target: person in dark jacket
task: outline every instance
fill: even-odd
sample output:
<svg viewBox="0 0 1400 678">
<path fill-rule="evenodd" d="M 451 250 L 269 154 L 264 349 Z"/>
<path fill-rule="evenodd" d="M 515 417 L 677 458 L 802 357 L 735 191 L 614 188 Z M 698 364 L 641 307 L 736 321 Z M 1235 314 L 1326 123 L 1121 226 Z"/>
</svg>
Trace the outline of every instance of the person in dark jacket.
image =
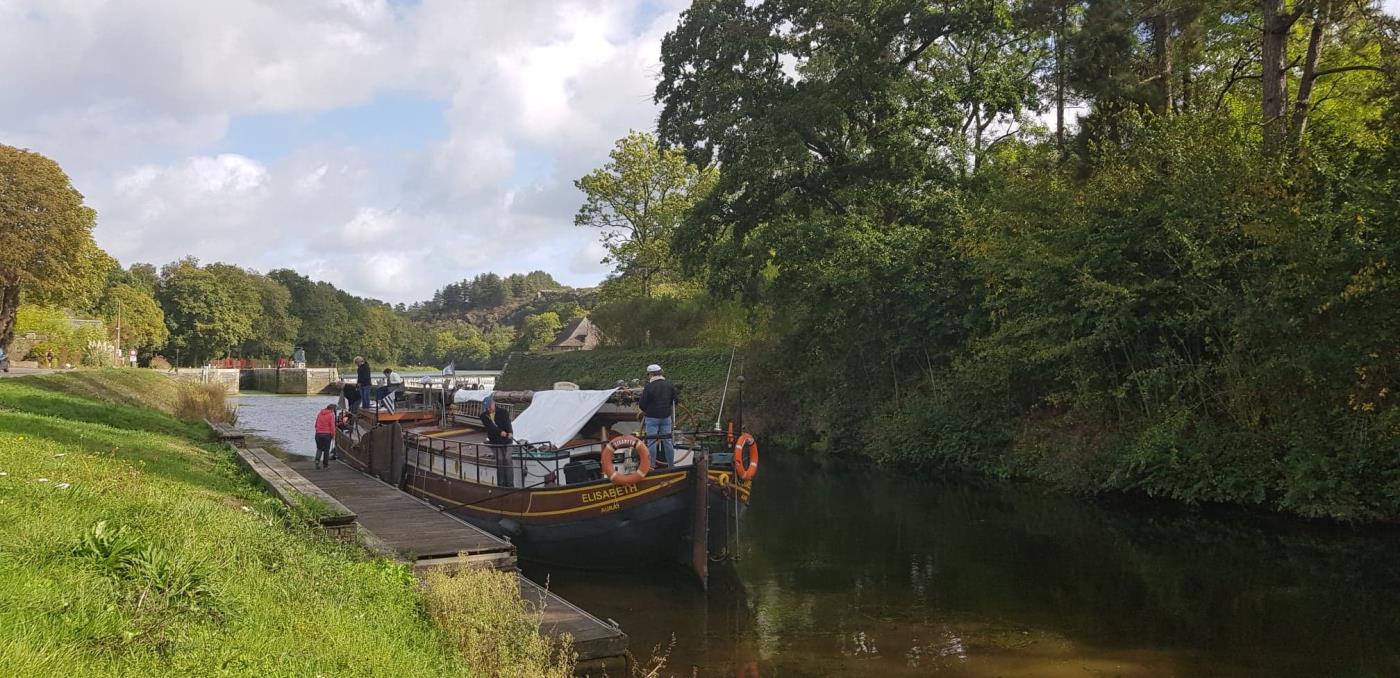
<svg viewBox="0 0 1400 678">
<path fill-rule="evenodd" d="M 497 407 L 492 396 L 487 396 L 482 403 L 482 413 L 480 417 L 483 427 L 487 433 L 488 443 L 494 450 L 498 485 L 505 487 L 513 487 L 513 468 L 508 446 L 513 442 L 513 426 L 508 412 Z"/>
<path fill-rule="evenodd" d="M 372 385 L 371 368 L 367 361 L 362 357 L 356 357 L 353 362 L 357 367 L 357 382 L 360 392 L 360 403 L 367 406 L 370 401 L 370 390 Z"/>
<path fill-rule="evenodd" d="M 357 414 L 361 404 L 361 390 L 358 384 L 348 382 L 343 385 L 342 392 L 342 396 L 346 402 L 346 406 L 351 415 Z"/>
<path fill-rule="evenodd" d="M 319 469 L 328 466 L 331 459 L 331 446 L 334 436 L 337 408 L 335 404 L 329 404 L 317 414 L 314 427 L 316 448 L 315 463 L 315 468 Z"/>
<path fill-rule="evenodd" d="M 662 464 L 668 465 L 672 462 L 674 454 L 672 435 L 674 408 L 679 399 L 674 385 L 664 377 L 660 365 L 652 364 L 647 367 L 648 381 L 639 400 L 639 406 L 643 415 L 643 425 L 648 446 L 654 450 L 653 456 L 658 467 Z"/>
</svg>

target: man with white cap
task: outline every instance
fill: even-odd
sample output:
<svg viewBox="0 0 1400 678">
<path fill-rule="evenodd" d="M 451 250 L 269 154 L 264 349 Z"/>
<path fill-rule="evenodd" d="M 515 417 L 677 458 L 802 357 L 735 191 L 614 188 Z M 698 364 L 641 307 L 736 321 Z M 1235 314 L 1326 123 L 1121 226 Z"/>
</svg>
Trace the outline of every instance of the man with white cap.
<svg viewBox="0 0 1400 678">
<path fill-rule="evenodd" d="M 639 406 L 643 415 L 643 424 L 648 443 L 654 450 L 654 458 L 658 466 L 662 464 L 670 465 L 674 454 L 671 438 L 674 408 L 678 401 L 677 392 L 672 383 L 663 376 L 661 367 L 657 364 L 649 364 L 646 369 L 648 374 L 648 381 L 639 400 Z"/>
</svg>

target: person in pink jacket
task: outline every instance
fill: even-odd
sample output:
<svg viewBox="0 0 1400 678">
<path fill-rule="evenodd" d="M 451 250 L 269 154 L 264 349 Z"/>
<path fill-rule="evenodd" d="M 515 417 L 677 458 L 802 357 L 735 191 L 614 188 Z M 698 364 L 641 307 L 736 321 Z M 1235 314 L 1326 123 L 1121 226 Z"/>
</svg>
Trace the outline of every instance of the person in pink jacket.
<svg viewBox="0 0 1400 678">
<path fill-rule="evenodd" d="M 315 422 L 315 439 L 316 447 L 315 466 L 319 469 L 328 466 L 331 459 L 330 450 L 334 435 L 336 423 L 336 415 L 337 405 L 329 404 L 317 414 Z"/>
</svg>

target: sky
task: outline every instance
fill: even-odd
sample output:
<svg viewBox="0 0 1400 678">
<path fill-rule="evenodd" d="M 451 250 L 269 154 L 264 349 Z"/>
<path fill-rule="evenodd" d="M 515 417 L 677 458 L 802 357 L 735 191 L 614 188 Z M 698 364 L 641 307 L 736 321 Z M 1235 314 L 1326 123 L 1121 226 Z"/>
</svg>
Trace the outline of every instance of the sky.
<svg viewBox="0 0 1400 678">
<path fill-rule="evenodd" d="M 653 130 L 658 109 L 652 102 L 662 36 L 675 25 L 687 0 L 420 0 L 219 0 L 0 0 L 0 143 L 29 148 L 57 160 L 98 214 L 95 240 L 125 266 L 138 261 L 160 265 L 187 255 L 266 271 L 285 266 L 358 295 L 399 303 L 427 299 L 439 286 L 484 272 L 548 271 L 566 285 L 595 285 L 607 272 L 596 231 L 572 224 L 583 198 L 572 182 L 605 162 L 614 142 L 631 130 Z"/>
<path fill-rule="evenodd" d="M 140 261 L 160 265 L 187 255 L 266 271 L 285 266 L 358 295 L 399 303 L 422 300 L 447 283 L 485 272 L 548 271 L 566 285 L 592 285 L 607 273 L 596 231 L 572 225 L 582 198 L 572 181 L 604 163 L 615 140 L 632 130 L 652 130 L 658 110 L 652 102 L 661 41 L 689 0 L 0 0 L 0 143 L 29 148 L 58 160 L 98 214 L 96 242 L 126 265 Z M 1383 0 L 1387 11 L 1400 16 L 1400 0 Z"/>
</svg>

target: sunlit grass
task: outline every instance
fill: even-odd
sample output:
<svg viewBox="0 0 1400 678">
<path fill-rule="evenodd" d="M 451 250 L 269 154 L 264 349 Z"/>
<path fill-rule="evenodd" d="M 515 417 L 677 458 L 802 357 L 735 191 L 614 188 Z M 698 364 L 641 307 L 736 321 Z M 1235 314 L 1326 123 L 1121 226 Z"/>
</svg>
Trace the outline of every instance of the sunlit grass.
<svg viewBox="0 0 1400 678">
<path fill-rule="evenodd" d="M 362 549 L 317 536 L 249 479 L 225 449 L 199 442 L 208 435 L 201 427 L 141 405 L 176 408 L 175 384 L 133 375 L 94 373 L 87 377 L 32 377 L 0 383 L 0 666 L 6 675 L 84 675 L 431 676 L 496 674 L 527 675 L 521 666 L 470 664 L 425 614 L 423 595 L 405 566 L 367 557 Z M 108 385 L 116 387 L 102 401 L 92 396 Z M 519 601 L 509 596 L 495 603 L 502 610 Z"/>
</svg>

